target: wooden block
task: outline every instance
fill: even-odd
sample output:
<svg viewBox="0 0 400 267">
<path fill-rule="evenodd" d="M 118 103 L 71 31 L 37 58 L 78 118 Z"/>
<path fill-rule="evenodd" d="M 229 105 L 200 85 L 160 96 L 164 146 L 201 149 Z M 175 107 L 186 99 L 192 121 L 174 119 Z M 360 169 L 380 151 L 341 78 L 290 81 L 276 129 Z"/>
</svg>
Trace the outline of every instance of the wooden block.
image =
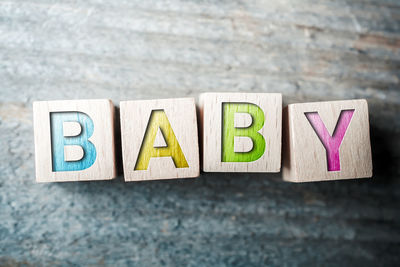
<svg viewBox="0 0 400 267">
<path fill-rule="evenodd" d="M 292 182 L 304 182 L 334 180 L 356 178 L 366 178 L 372 176 L 372 162 L 370 140 L 368 106 L 366 100 L 350 100 L 348 101 L 339 101 L 296 104 L 289 105 L 284 112 L 284 142 L 283 179 Z"/>
<path fill-rule="evenodd" d="M 36 177 L 36 182 L 54 182 L 100 180 L 108 180 L 116 177 L 114 135 L 114 107 L 111 101 L 105 99 L 103 100 L 83 100 L 49 101 L 34 102 L 33 106 L 35 149 Z"/>
<path fill-rule="evenodd" d="M 282 94 L 256 93 L 205 93 L 200 96 L 200 120 L 202 124 L 203 167 L 203 171 L 208 172 L 279 172 L 281 165 L 281 142 L 282 120 Z"/>
<path fill-rule="evenodd" d="M 125 181 L 137 181 L 196 177 L 200 175 L 197 120 L 195 102 L 193 98 L 181 98 L 179 99 L 147 100 L 133 101 L 124 101 L 120 103 L 122 145 L 124 173 Z"/>
</svg>

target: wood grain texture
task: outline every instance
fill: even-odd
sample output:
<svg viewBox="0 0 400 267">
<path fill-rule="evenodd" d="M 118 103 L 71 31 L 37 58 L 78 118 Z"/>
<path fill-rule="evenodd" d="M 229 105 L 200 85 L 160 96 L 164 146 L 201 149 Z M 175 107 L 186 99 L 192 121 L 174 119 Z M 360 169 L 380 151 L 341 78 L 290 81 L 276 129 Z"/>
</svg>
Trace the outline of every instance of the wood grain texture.
<svg viewBox="0 0 400 267">
<path fill-rule="evenodd" d="M 33 115 L 35 144 L 36 182 L 56 182 L 77 181 L 100 180 L 108 180 L 116 177 L 116 173 L 114 135 L 114 106 L 110 100 L 66 100 L 62 101 L 38 101 L 33 103 Z M 88 140 L 94 145 L 96 152 L 95 158 L 90 166 L 82 170 L 74 171 L 55 171 L 54 167 L 52 147 L 52 139 L 50 113 L 56 113 L 61 114 L 67 112 L 81 112 L 89 116 L 93 123 L 94 129 Z M 76 145 L 63 147 L 64 160 L 69 162 L 72 161 L 81 160 L 85 153 L 78 142 Z M 79 129 L 67 130 L 65 121 L 62 126 L 62 130 L 63 136 L 75 136 L 88 129 L 83 129 L 83 124 Z"/>
<path fill-rule="evenodd" d="M 200 108 L 202 128 L 202 141 L 203 151 L 202 170 L 206 172 L 279 172 L 281 167 L 281 148 L 282 126 L 282 94 L 248 93 L 205 93 L 200 96 Z M 257 116 L 252 116 L 253 125 L 257 119 L 262 120 L 262 124 L 256 132 L 262 136 L 264 149 L 260 157 L 255 160 L 240 162 L 230 162 L 222 159 L 223 150 L 229 145 L 223 143 L 223 133 L 222 128 L 224 127 L 223 114 L 223 103 L 242 103 L 255 105 L 265 117 L 256 119 Z M 247 152 L 249 147 L 253 149 L 257 141 L 252 138 L 250 146 L 244 140 L 240 140 L 236 138 L 234 144 L 235 149 L 241 152 Z M 245 125 L 245 118 L 236 122 L 236 116 L 234 123 Z M 241 147 L 237 147 L 239 141 L 243 141 Z"/>
<path fill-rule="evenodd" d="M 0 2 L 0 265 L 57 266 L 61 265 L 124 266 L 282 266 L 398 266 L 400 262 L 400 168 L 400 72 L 400 4 L 398 0 L 171 0 L 113 0 L 65 1 L 43 0 L 5 0 Z M 121 175 L 112 181 L 36 184 L 34 177 L 34 145 L 32 117 L 32 101 L 40 100 L 110 98 L 116 105 L 123 100 L 155 99 L 181 97 L 197 97 L 202 92 L 282 92 L 284 104 L 365 98 L 369 105 L 374 178 L 298 184 L 282 182 L 281 174 L 206 173 L 195 179 L 187 179 L 125 183 Z M 117 156 L 122 155 L 120 141 L 116 139 Z M 122 161 L 119 157 L 116 163 L 121 174 Z"/>
<path fill-rule="evenodd" d="M 120 102 L 121 112 L 121 135 L 124 171 L 124 177 L 125 181 L 134 181 L 155 180 L 179 178 L 188 178 L 199 177 L 200 171 L 198 137 L 196 108 L 194 98 L 178 98 L 174 99 L 152 100 L 124 101 Z M 179 150 L 180 155 L 168 151 L 168 156 L 149 156 L 148 165 L 145 169 L 138 169 L 137 166 L 140 161 L 140 151 L 144 154 L 149 153 L 149 150 L 155 150 L 154 145 L 158 138 L 163 138 L 169 150 Z M 154 139 L 149 142 L 150 147 L 146 150 L 144 139 L 146 135 L 151 135 L 150 121 L 155 111 L 162 111 L 165 116 L 166 123 L 172 130 L 168 132 L 163 129 L 160 136 L 160 126 L 159 122 L 155 122 L 157 132 Z M 176 162 L 180 158 L 185 162 L 185 166 L 179 166 Z"/>
<path fill-rule="evenodd" d="M 372 161 L 370 139 L 368 104 L 365 100 L 349 100 L 347 101 L 341 101 L 321 102 L 292 104 L 286 107 L 284 121 L 285 143 L 283 151 L 284 156 L 282 176 L 284 180 L 294 182 L 302 182 L 321 181 L 345 179 L 364 178 L 372 177 Z M 340 117 L 343 111 L 350 111 L 354 113 L 343 131 L 343 137 L 340 142 L 339 147 L 338 168 L 334 170 L 329 170 L 327 151 L 320 139 L 315 130 L 307 118 L 306 114 L 317 112 L 321 119 L 327 131 L 332 138 L 338 133 L 340 126 Z"/>
</svg>

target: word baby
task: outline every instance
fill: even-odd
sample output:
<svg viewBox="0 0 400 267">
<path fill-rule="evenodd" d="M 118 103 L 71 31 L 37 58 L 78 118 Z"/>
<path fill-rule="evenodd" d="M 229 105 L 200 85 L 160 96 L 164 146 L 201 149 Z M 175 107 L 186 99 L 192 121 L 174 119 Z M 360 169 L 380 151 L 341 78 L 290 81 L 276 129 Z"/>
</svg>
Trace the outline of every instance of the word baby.
<svg viewBox="0 0 400 267">
<path fill-rule="evenodd" d="M 199 115 L 202 150 L 202 171 L 207 172 L 279 172 L 281 168 L 281 142 L 283 138 L 283 179 L 287 181 L 301 182 L 372 177 L 372 165 L 369 129 L 368 107 L 366 100 L 356 100 L 293 104 L 282 110 L 282 95 L 262 93 L 205 93 L 200 96 Z M 114 106 L 110 100 L 70 100 L 68 101 L 48 101 L 34 102 L 34 121 L 36 168 L 36 181 L 41 182 L 100 180 L 112 179 L 116 177 L 115 155 L 115 133 L 119 133 L 114 126 Z M 200 173 L 200 160 L 196 108 L 195 100 L 191 98 L 175 99 L 126 101 L 120 102 L 120 125 L 123 165 L 125 181 L 134 181 L 197 177 Z"/>
</svg>

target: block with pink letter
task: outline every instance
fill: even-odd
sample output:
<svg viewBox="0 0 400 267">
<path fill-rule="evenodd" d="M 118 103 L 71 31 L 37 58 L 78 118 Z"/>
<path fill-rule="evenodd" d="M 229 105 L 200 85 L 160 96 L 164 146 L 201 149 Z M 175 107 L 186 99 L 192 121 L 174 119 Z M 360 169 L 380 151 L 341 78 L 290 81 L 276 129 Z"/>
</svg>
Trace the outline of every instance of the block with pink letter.
<svg viewBox="0 0 400 267">
<path fill-rule="evenodd" d="M 283 179 L 292 182 L 307 182 L 372 177 L 372 162 L 369 127 L 368 105 L 366 100 L 349 100 L 345 101 L 320 102 L 310 103 L 292 104 L 285 108 L 283 115 L 284 123 L 284 131 Z"/>
</svg>

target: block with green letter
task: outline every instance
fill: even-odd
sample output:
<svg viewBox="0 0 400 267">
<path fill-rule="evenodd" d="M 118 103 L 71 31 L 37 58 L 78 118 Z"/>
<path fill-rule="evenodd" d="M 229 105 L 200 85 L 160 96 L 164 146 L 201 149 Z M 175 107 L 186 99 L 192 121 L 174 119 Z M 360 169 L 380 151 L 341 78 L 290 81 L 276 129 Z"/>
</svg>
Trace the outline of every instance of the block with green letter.
<svg viewBox="0 0 400 267">
<path fill-rule="evenodd" d="M 35 146 L 36 176 L 36 182 L 42 182 L 84 181 L 95 180 L 106 180 L 115 178 L 116 174 L 115 161 L 114 130 L 114 106 L 110 100 L 105 99 L 101 100 L 78 100 L 56 101 L 41 101 L 33 103 Z"/>
<path fill-rule="evenodd" d="M 203 165 L 203 171 L 208 172 L 279 172 L 281 164 L 281 144 L 282 122 L 282 95 L 271 93 L 205 93 L 200 96 L 200 119 L 202 127 Z"/>
<path fill-rule="evenodd" d="M 182 178 L 198 177 L 200 171 L 199 162 L 199 155 L 197 121 L 195 102 L 193 98 L 181 98 L 177 99 L 148 100 L 126 101 L 120 102 L 122 148 L 124 172 L 125 181 L 137 181 Z"/>
</svg>

